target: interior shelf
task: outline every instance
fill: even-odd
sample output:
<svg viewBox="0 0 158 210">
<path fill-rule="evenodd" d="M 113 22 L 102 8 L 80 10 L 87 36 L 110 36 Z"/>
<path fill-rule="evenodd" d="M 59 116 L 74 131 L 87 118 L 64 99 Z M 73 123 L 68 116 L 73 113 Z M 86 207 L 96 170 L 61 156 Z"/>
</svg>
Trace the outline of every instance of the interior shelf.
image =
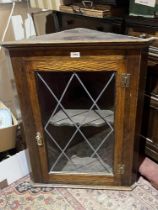
<svg viewBox="0 0 158 210">
<path fill-rule="evenodd" d="M 49 122 L 53 125 L 56 126 L 74 126 L 74 124 L 76 124 L 82 126 L 93 126 L 98 127 L 102 126 L 106 124 L 106 122 L 111 123 L 115 122 L 114 121 L 114 112 L 110 110 L 95 110 L 77 109 L 67 109 L 65 110 L 60 110 L 53 116 L 51 118 Z"/>
</svg>

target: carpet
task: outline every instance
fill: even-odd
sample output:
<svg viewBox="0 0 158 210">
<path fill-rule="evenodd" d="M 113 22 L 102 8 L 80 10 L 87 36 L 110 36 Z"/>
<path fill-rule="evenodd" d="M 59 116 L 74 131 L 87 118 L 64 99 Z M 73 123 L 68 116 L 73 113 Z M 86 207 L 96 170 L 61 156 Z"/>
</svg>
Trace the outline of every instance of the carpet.
<svg viewBox="0 0 158 210">
<path fill-rule="evenodd" d="M 131 191 L 123 191 L 103 190 L 81 189 L 60 188 L 42 187 L 36 187 L 32 186 L 30 180 L 29 176 L 28 176 L 21 179 L 7 187 L 0 192 L 0 210 L 158 210 L 158 191 L 147 181 L 142 177 L 140 177 L 137 183 L 137 187 Z"/>
</svg>

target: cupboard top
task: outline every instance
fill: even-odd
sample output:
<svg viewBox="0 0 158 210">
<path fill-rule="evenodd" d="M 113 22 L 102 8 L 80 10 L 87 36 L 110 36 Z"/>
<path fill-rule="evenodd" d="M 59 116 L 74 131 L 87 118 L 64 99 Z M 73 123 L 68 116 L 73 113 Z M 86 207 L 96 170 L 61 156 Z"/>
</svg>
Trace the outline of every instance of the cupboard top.
<svg viewBox="0 0 158 210">
<path fill-rule="evenodd" d="M 48 46 L 65 45 L 76 44 L 83 45 L 114 45 L 118 46 L 122 45 L 131 46 L 134 44 L 140 46 L 148 45 L 151 40 L 147 39 L 145 39 L 129 36 L 118 34 L 101 32 L 89 29 L 80 28 L 76 28 L 76 29 L 65 30 L 65 31 L 39 36 L 33 37 L 29 39 L 25 40 L 16 41 L 12 41 L 1 43 L 1 45 L 7 48 L 21 47 L 32 46 Z"/>
</svg>

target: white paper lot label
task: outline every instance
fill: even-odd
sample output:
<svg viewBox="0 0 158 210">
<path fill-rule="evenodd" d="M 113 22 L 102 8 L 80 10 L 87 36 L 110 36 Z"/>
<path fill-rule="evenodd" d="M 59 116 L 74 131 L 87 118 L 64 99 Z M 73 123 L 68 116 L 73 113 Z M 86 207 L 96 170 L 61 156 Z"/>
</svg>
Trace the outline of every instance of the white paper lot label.
<svg viewBox="0 0 158 210">
<path fill-rule="evenodd" d="M 147 6 L 151 7 L 155 7 L 156 1 L 157 0 L 135 0 L 135 3 Z"/>
<path fill-rule="evenodd" d="M 70 57 L 73 58 L 80 58 L 80 52 L 70 52 Z"/>
</svg>

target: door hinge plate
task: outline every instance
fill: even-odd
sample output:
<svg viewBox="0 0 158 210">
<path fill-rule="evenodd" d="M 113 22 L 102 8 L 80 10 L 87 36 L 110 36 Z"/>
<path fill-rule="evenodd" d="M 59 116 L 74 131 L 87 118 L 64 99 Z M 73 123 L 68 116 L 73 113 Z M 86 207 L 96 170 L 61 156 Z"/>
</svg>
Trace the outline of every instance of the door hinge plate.
<svg viewBox="0 0 158 210">
<path fill-rule="evenodd" d="M 124 88 L 128 88 L 130 85 L 130 78 L 131 74 L 126 73 L 122 73 L 121 76 L 121 86 Z"/>
<path fill-rule="evenodd" d="M 40 132 L 37 132 L 36 135 L 35 140 L 36 138 L 36 142 L 38 146 L 43 146 L 43 140 L 42 136 Z"/>
<path fill-rule="evenodd" d="M 118 164 L 117 169 L 117 174 L 122 175 L 125 173 L 125 165 L 123 164 Z"/>
</svg>

